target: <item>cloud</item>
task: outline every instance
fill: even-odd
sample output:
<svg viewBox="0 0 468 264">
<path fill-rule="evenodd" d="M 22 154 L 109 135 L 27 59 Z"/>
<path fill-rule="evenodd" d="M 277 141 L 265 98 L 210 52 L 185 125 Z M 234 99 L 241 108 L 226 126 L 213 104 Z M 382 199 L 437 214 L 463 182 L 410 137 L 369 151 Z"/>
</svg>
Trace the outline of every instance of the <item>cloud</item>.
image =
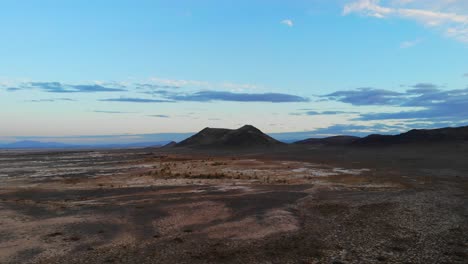
<svg viewBox="0 0 468 264">
<path fill-rule="evenodd" d="M 422 24 L 427 27 L 435 28 L 443 32 L 447 36 L 462 42 L 468 43 L 468 4 L 464 1 L 449 0 L 445 1 L 416 0 L 412 1 L 404 0 L 391 1 L 369 0 L 355 0 L 350 3 L 346 4 L 343 9 L 343 14 L 348 15 L 354 13 L 381 19 L 393 17 L 415 21 Z"/>
<path fill-rule="evenodd" d="M 136 113 L 134 112 L 118 111 L 105 110 L 95 110 L 92 112 L 97 113 L 112 114 L 121 114 Z"/>
<path fill-rule="evenodd" d="M 405 41 L 400 44 L 400 48 L 405 49 L 407 49 L 415 46 L 421 43 L 422 41 L 419 39 L 415 40 L 409 41 Z"/>
<path fill-rule="evenodd" d="M 467 77 L 468 77 L 468 73 L 466 73 L 462 76 Z"/>
<path fill-rule="evenodd" d="M 267 92 L 263 93 L 249 93 L 238 91 L 210 90 L 195 91 L 190 89 L 178 89 L 185 85 L 211 86 L 216 84 L 202 82 L 178 80 L 156 79 L 153 80 L 164 84 L 153 83 L 96 82 L 95 84 L 66 84 L 59 82 L 27 82 L 19 83 L 14 86 L 6 86 L 5 89 L 10 92 L 25 90 L 38 89 L 47 93 L 67 94 L 86 93 L 121 92 L 130 92 L 151 95 L 155 98 L 142 98 L 131 96 L 122 96 L 118 98 L 108 98 L 97 100 L 104 102 L 121 102 L 144 103 L 165 103 L 178 101 L 182 102 L 186 101 L 197 102 L 225 101 L 240 102 L 269 102 L 276 103 L 299 102 L 309 102 L 308 98 L 282 93 Z M 254 85 L 230 83 L 226 82 L 220 84 L 221 87 L 230 88 L 231 90 L 240 89 L 251 89 L 256 88 Z"/>
<path fill-rule="evenodd" d="M 359 112 L 338 111 L 320 111 L 308 110 L 308 111 L 301 113 L 290 113 L 290 115 L 307 115 L 311 116 L 322 115 L 334 115 L 351 114 L 358 114 Z"/>
<path fill-rule="evenodd" d="M 354 114 L 357 112 L 353 112 L 339 111 L 324 111 L 319 114 L 324 115 L 331 115 L 346 114 Z"/>
<path fill-rule="evenodd" d="M 290 19 L 285 19 L 280 22 L 280 23 L 289 27 L 293 27 L 294 26 L 294 22 Z"/>
<path fill-rule="evenodd" d="M 119 98 L 115 98 L 101 99 L 98 101 L 109 102 L 120 102 L 139 103 L 173 103 L 174 101 L 158 99 L 139 98 L 132 98 L 123 97 Z"/>
<path fill-rule="evenodd" d="M 63 101 L 67 101 L 71 102 L 72 101 L 76 101 L 76 100 L 69 98 L 53 98 L 51 99 L 42 99 L 28 100 L 25 102 L 37 102 L 35 103 L 44 102 L 52 102 Z"/>
<path fill-rule="evenodd" d="M 275 93 L 236 93 L 221 91 L 202 91 L 189 94 L 177 94 L 169 95 L 165 98 L 177 101 L 189 101 L 200 102 L 221 101 L 244 102 L 264 102 L 279 103 L 302 102 L 307 102 L 310 100 L 307 98 L 289 94 Z"/>
<path fill-rule="evenodd" d="M 412 89 L 407 90 L 407 93 L 416 94 L 424 94 L 436 92 L 441 91 L 438 89 L 442 87 L 441 86 L 430 83 L 419 83 L 414 85 L 408 86 L 414 88 Z"/>
<path fill-rule="evenodd" d="M 98 92 L 114 92 L 127 91 L 126 89 L 114 88 L 109 88 L 98 85 L 70 85 L 71 89 L 75 90 L 75 92 L 91 92 L 89 93 Z"/>
<path fill-rule="evenodd" d="M 14 92 L 22 90 L 22 88 L 14 87 L 9 87 L 11 88 L 7 88 L 5 89 L 9 92 Z"/>
<path fill-rule="evenodd" d="M 33 88 L 37 88 L 50 93 L 85 93 L 108 92 L 116 92 L 127 91 L 126 89 L 105 87 L 100 85 L 95 84 L 89 85 L 83 84 L 79 85 L 75 85 L 63 84 L 59 82 L 32 82 L 24 84 L 20 88 L 24 89 Z"/>
<path fill-rule="evenodd" d="M 397 105 L 401 103 L 404 98 L 404 94 L 397 92 L 382 89 L 368 88 L 358 88 L 357 90 L 343 91 L 338 91 L 321 97 L 329 98 L 329 100 L 333 100 L 351 104 L 356 105 Z"/>
<path fill-rule="evenodd" d="M 416 88 L 427 89 L 436 89 L 441 87 L 441 86 L 431 83 L 418 83 L 414 85 L 410 85 L 410 87 Z"/>
<path fill-rule="evenodd" d="M 406 119 L 431 120 L 458 122 L 463 122 L 468 119 L 468 88 L 455 90 L 441 90 L 436 85 L 425 83 L 410 86 L 415 87 L 402 93 L 379 89 L 366 88 L 349 91 L 340 91 L 324 96 L 331 100 L 339 101 L 357 106 L 395 106 L 405 109 L 398 112 L 386 112 L 361 114 L 356 120 L 366 121 L 377 120 Z"/>
<path fill-rule="evenodd" d="M 138 89 L 177 89 L 181 88 L 180 86 L 168 85 L 151 84 L 147 83 L 138 83 L 134 85 Z"/>
<path fill-rule="evenodd" d="M 123 92 L 135 90 L 139 90 L 146 93 L 150 93 L 156 90 L 177 90 L 181 88 L 215 89 L 223 89 L 231 91 L 238 91 L 259 89 L 261 86 L 245 83 L 223 82 L 212 82 L 192 80 L 174 79 L 167 79 L 154 77 L 145 82 L 111 82 L 95 81 L 89 84 L 70 84 L 52 81 L 50 82 L 19 82 L 14 85 L 7 83 L 1 83 L 0 86 L 7 91 L 12 92 L 23 90 L 35 89 L 39 89 L 45 92 L 56 93 L 86 93 L 109 92 Z"/>
<path fill-rule="evenodd" d="M 259 88 L 259 86 L 254 84 L 243 83 L 225 82 L 212 82 L 195 80 L 175 79 L 170 79 L 157 77 L 153 77 L 149 79 L 152 82 L 161 86 L 155 88 L 164 88 L 164 86 L 173 88 L 188 87 L 192 88 L 215 89 L 225 89 L 233 91 L 250 90 L 254 90 Z"/>
<path fill-rule="evenodd" d="M 158 115 L 146 115 L 149 117 L 166 118 L 169 118 L 171 116 L 165 115 L 160 115 L 162 114 Z"/>
<path fill-rule="evenodd" d="M 347 135 L 362 136 L 366 136 L 370 134 L 380 133 L 385 134 L 396 134 L 406 130 L 407 129 L 403 124 L 399 125 L 391 125 L 377 124 L 365 125 L 343 124 L 337 124 L 325 128 L 321 128 L 311 131 L 312 134 L 318 137 L 338 135 Z"/>
<path fill-rule="evenodd" d="M 151 90 L 149 91 L 145 91 L 140 93 L 154 95 L 156 95 L 169 96 L 167 95 L 176 94 L 172 91 L 164 90 Z"/>
<path fill-rule="evenodd" d="M 157 90 L 149 93 L 160 97 L 160 99 L 136 98 L 128 98 L 124 97 L 118 98 L 102 99 L 99 101 L 116 102 L 152 103 L 182 102 L 205 102 L 220 101 L 243 102 L 260 102 L 281 103 L 304 102 L 309 102 L 308 98 L 298 96 L 289 94 L 277 93 L 237 93 L 222 91 L 201 91 L 190 93 L 182 93 L 163 90 Z"/>
</svg>

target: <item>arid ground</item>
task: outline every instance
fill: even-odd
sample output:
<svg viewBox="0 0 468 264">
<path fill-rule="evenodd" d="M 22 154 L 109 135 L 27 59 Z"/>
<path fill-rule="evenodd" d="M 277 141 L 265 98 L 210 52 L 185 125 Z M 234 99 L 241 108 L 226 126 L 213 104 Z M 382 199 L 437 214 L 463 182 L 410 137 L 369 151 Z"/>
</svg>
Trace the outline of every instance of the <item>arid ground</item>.
<svg viewBox="0 0 468 264">
<path fill-rule="evenodd" d="M 468 263 L 468 147 L 464 145 L 445 146 L 415 146 L 376 148 L 346 148 L 291 146 L 257 151 L 204 151 L 161 149 L 96 150 L 68 151 L 0 151 L 0 263 L 307 263 Z"/>
</svg>

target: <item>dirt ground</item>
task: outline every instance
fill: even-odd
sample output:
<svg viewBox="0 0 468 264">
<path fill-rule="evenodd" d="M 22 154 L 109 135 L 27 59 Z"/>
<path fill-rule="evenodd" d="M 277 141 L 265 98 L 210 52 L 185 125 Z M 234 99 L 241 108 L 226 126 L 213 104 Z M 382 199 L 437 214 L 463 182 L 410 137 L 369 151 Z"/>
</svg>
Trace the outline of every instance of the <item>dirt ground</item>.
<svg viewBox="0 0 468 264">
<path fill-rule="evenodd" d="M 293 148 L 230 153 L 216 153 L 205 151 L 143 149 L 62 151 L 0 151 L 0 263 L 336 263 L 468 263 L 468 153 L 464 147 L 451 146 L 442 148 L 378 149 Z"/>
</svg>

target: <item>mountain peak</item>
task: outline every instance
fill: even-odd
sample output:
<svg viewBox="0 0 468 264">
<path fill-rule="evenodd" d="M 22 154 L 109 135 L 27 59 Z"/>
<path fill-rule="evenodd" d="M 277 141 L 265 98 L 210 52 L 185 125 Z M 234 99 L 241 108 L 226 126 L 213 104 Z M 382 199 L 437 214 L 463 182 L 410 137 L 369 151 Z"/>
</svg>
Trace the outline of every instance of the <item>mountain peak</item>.
<svg viewBox="0 0 468 264">
<path fill-rule="evenodd" d="M 244 129 L 248 129 L 251 130 L 249 129 L 259 130 L 257 128 L 251 125 L 247 124 L 238 129 L 240 130 Z"/>
<path fill-rule="evenodd" d="M 236 148 L 259 147 L 264 147 L 282 144 L 282 143 L 270 137 L 252 125 L 245 125 L 240 128 L 234 130 L 230 129 L 216 128 L 205 128 L 198 133 L 177 144 L 180 147 L 203 147 L 205 148 L 214 147 L 218 148 L 223 147 Z"/>
</svg>

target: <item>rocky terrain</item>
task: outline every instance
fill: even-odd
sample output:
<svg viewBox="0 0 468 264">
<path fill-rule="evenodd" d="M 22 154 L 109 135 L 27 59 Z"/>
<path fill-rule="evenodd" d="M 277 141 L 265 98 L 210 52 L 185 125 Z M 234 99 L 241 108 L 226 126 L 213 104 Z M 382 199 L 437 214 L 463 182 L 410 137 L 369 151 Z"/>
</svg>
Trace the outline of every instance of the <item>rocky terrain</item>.
<svg viewBox="0 0 468 264">
<path fill-rule="evenodd" d="M 294 263 L 468 263 L 468 144 L 462 140 L 419 145 L 409 144 L 392 144 L 380 148 L 338 144 L 277 144 L 250 127 L 237 130 L 204 130 L 181 145 L 153 148 L 111 150 L 39 151 L 14 150 L 0 151 L 0 263 Z M 248 139 L 263 137 L 263 143 L 254 147 L 232 148 L 215 148 L 241 138 Z"/>
</svg>

